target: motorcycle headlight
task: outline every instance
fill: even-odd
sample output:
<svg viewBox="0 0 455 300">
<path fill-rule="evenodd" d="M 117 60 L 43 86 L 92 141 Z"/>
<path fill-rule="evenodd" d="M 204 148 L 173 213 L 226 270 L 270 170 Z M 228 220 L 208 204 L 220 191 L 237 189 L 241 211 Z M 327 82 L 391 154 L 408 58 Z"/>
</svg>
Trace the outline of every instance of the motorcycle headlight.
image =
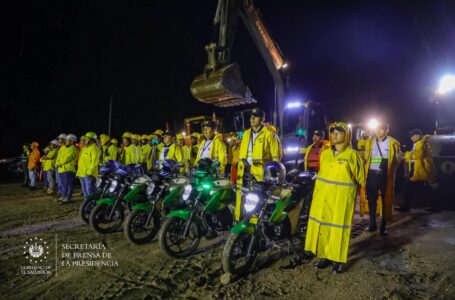
<svg viewBox="0 0 455 300">
<path fill-rule="evenodd" d="M 96 180 L 95 187 L 98 188 L 99 188 L 102 182 L 102 179 L 101 178 L 97 178 Z"/>
<path fill-rule="evenodd" d="M 148 186 L 146 192 L 147 196 L 149 196 L 153 193 L 155 186 L 153 183 L 149 185 Z"/>
<path fill-rule="evenodd" d="M 118 182 L 117 180 L 113 180 L 110 185 L 109 190 L 111 193 L 114 192 L 117 186 Z"/>
<path fill-rule="evenodd" d="M 252 212 L 256 207 L 259 202 L 259 197 L 257 194 L 253 193 L 248 193 L 245 197 L 245 199 L 244 208 L 247 213 Z"/>
<path fill-rule="evenodd" d="M 189 184 L 185 186 L 183 196 L 182 194 L 182 199 L 185 201 L 187 201 L 190 195 L 192 190 L 192 186 Z"/>
</svg>

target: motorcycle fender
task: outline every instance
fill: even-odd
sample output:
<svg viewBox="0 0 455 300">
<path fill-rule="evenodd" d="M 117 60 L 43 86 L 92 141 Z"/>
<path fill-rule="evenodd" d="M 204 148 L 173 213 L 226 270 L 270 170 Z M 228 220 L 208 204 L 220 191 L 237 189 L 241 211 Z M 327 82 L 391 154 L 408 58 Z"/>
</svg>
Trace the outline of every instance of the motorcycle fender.
<svg viewBox="0 0 455 300">
<path fill-rule="evenodd" d="M 115 199 L 111 198 L 104 198 L 97 200 L 96 204 L 105 204 L 109 206 L 113 206 L 115 203 Z"/>
<path fill-rule="evenodd" d="M 148 203 L 138 203 L 133 205 L 132 207 L 132 211 L 141 210 L 145 211 L 146 212 L 150 212 L 150 211 L 152 208 L 152 204 L 147 202 Z"/>
<path fill-rule="evenodd" d="M 252 235 L 255 231 L 255 225 L 245 221 L 242 221 L 231 228 L 230 232 L 234 234 L 246 233 Z"/>
<path fill-rule="evenodd" d="M 177 217 L 175 218 L 180 218 L 186 221 L 188 220 L 190 215 L 190 211 L 188 210 L 174 210 L 166 216 L 166 218 Z"/>
</svg>

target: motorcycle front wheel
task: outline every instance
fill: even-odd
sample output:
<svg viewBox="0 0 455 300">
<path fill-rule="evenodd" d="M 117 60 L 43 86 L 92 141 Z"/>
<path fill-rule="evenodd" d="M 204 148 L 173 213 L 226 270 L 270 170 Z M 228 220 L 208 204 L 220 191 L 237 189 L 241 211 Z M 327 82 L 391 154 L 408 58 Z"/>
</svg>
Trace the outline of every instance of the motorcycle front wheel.
<svg viewBox="0 0 455 300">
<path fill-rule="evenodd" d="M 245 233 L 240 233 L 238 234 L 231 234 L 228 239 L 223 250 L 222 257 L 222 266 L 225 273 L 230 273 L 238 275 L 242 275 L 246 273 L 251 267 L 256 257 L 257 253 L 257 241 L 253 246 L 252 252 L 249 257 L 247 254 L 249 246 L 253 237 L 252 235 Z"/>
<path fill-rule="evenodd" d="M 86 200 L 88 201 L 84 201 L 80 206 L 79 213 L 83 222 L 87 224 L 89 224 L 89 219 L 91 212 L 96 204 L 96 201 L 94 200 Z"/>
<path fill-rule="evenodd" d="M 143 210 L 135 210 L 128 216 L 125 222 L 124 233 L 128 241 L 133 244 L 140 245 L 145 244 L 151 242 L 158 232 L 161 224 L 161 220 L 159 212 L 156 210 L 154 210 L 153 215 L 149 216 L 150 213 Z M 149 217 L 150 219 L 147 224 Z"/>
<path fill-rule="evenodd" d="M 90 224 L 93 229 L 97 232 L 101 234 L 106 234 L 114 232 L 122 225 L 124 218 L 124 211 L 122 206 L 118 205 L 114 207 L 113 206 L 109 206 L 105 204 L 97 204 L 93 209 L 90 215 Z"/>
<path fill-rule="evenodd" d="M 172 258 L 184 258 L 192 254 L 197 248 L 199 244 L 201 238 L 200 233 L 200 229 L 197 223 L 191 222 L 188 235 L 185 239 L 183 236 L 187 221 L 180 218 L 173 217 L 166 220 L 163 225 L 160 231 L 159 236 L 159 244 L 164 254 Z"/>
</svg>

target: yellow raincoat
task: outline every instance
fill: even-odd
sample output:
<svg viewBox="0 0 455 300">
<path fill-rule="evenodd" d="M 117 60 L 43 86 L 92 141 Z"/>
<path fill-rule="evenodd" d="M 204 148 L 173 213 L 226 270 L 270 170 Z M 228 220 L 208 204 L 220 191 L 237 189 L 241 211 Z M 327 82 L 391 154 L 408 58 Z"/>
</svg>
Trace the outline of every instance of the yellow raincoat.
<svg viewBox="0 0 455 300">
<path fill-rule="evenodd" d="M 58 157 L 56 160 L 55 164 L 58 169 L 58 173 L 71 172 L 75 173 L 76 171 L 76 162 L 78 155 L 78 150 L 76 146 L 74 145 L 67 146 L 65 145 L 66 146 L 61 146 L 59 150 Z"/>
<path fill-rule="evenodd" d="M 151 169 L 157 167 L 155 162 L 159 160 L 161 152 L 161 150 L 162 152 L 164 147 L 163 143 L 161 143 L 157 145 L 152 145 L 150 150 L 147 156 L 146 162 L 147 164 L 147 169 Z"/>
<path fill-rule="evenodd" d="M 278 162 L 282 160 L 282 150 L 281 143 L 277 135 L 266 126 L 263 125 L 254 141 L 252 153 L 252 162 L 250 171 L 257 181 L 263 181 L 263 174 L 264 166 L 269 162 L 275 161 Z M 235 216 L 236 220 L 240 220 L 241 216 L 241 189 L 243 181 L 244 166 L 241 160 L 248 158 L 248 151 L 249 145 L 252 141 L 251 127 L 244 132 L 240 146 L 239 155 L 239 161 L 237 167 L 237 181 L 236 204 Z"/>
<path fill-rule="evenodd" d="M 152 148 L 150 144 L 145 144 L 141 146 L 141 163 L 147 163 L 147 160 L 150 154 L 150 152 Z"/>
<path fill-rule="evenodd" d="M 363 162 L 358 152 L 350 147 L 350 132 L 348 126 L 343 123 L 334 123 L 338 126 L 342 126 L 346 132 L 346 148 L 341 152 L 335 154 L 334 146 L 321 154 L 320 165 L 320 170 L 317 177 L 309 218 L 305 247 L 305 251 L 310 251 L 319 257 L 342 263 L 346 263 L 350 239 L 352 221 L 354 212 L 357 190 L 358 186 L 364 184 L 365 176 Z"/>
<path fill-rule="evenodd" d="M 101 150 L 94 143 L 84 147 L 81 151 L 79 157 L 78 167 L 76 175 L 77 177 L 98 176 L 99 165 L 101 153 Z"/>
<path fill-rule="evenodd" d="M 125 164 L 135 164 L 140 163 L 140 153 L 137 148 L 139 148 L 138 147 L 132 144 L 130 144 L 124 148 L 122 154 L 123 154 L 122 161 Z"/>
<path fill-rule="evenodd" d="M 119 149 L 117 145 L 111 144 L 104 150 L 103 157 L 103 163 L 105 163 L 110 160 L 112 160 L 117 161 L 118 157 Z"/>
<path fill-rule="evenodd" d="M 425 135 L 423 138 L 415 143 L 413 149 L 410 153 L 406 155 L 406 162 L 410 171 L 411 169 L 411 164 L 414 163 L 414 172 L 413 176 L 408 179 L 413 182 L 418 181 L 425 181 L 431 183 L 434 179 L 434 165 L 431 148 L 428 142 L 430 137 L 429 135 Z"/>
<path fill-rule="evenodd" d="M 216 134 L 213 139 L 213 145 L 211 146 L 210 153 L 210 158 L 213 160 L 217 159 L 220 163 L 220 174 L 224 174 L 225 170 L 225 167 L 227 163 L 227 153 L 226 146 L 222 139 L 222 135 L 220 134 Z M 201 154 L 205 141 L 205 140 L 199 144 L 198 149 L 197 156 L 195 160 L 194 165 L 196 166 L 199 160 L 202 153 Z"/>
<path fill-rule="evenodd" d="M 51 149 L 43 158 L 43 171 L 55 170 L 55 161 L 57 156 L 58 150 L 59 149 Z"/>
<path fill-rule="evenodd" d="M 387 173 L 387 177 L 385 201 L 385 221 L 392 221 L 392 215 L 394 195 L 394 186 L 396 170 L 400 162 L 401 155 L 400 144 L 398 141 L 389 136 L 389 152 Z M 365 183 L 362 187 L 360 194 L 360 216 L 364 216 L 364 214 L 369 212 L 368 201 L 366 195 L 366 181 L 370 167 L 372 156 L 373 144 L 376 138 L 369 138 L 364 146 L 365 176 Z M 377 201 L 377 210 L 376 214 L 378 215 L 382 214 L 382 202 L 381 198 L 385 195 L 380 195 Z"/>
</svg>

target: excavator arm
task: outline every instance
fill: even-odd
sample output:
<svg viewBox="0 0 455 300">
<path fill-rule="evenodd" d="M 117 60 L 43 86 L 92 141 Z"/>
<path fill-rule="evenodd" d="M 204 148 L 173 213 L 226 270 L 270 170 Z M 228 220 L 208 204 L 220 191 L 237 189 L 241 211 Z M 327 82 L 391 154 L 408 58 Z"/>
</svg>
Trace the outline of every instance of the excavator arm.
<svg viewBox="0 0 455 300">
<path fill-rule="evenodd" d="M 218 0 L 214 24 L 218 30 L 218 41 L 205 46 L 208 56 L 208 62 L 205 67 L 204 73 L 196 77 L 192 83 L 191 88 L 192 95 L 201 102 L 222 107 L 228 107 L 256 102 L 249 89 L 243 81 L 238 64 L 230 62 L 230 55 L 235 36 L 235 32 L 239 17 L 249 33 L 263 58 L 275 84 L 275 108 L 274 124 L 280 123 L 278 127 L 282 128 L 282 117 L 284 92 L 284 83 L 282 71 L 286 66 L 281 51 L 268 32 L 260 16 L 260 12 L 255 8 L 251 0 Z"/>
</svg>

